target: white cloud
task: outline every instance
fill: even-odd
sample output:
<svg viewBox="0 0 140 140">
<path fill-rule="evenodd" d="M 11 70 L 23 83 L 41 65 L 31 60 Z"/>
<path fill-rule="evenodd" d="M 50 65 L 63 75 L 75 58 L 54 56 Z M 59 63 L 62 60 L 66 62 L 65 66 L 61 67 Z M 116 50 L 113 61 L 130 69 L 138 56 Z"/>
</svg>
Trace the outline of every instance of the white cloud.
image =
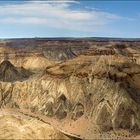
<svg viewBox="0 0 140 140">
<path fill-rule="evenodd" d="M 13 24 L 46 24 L 47 22 L 47 20 L 46 19 L 31 17 L 21 17 L 23 18 L 18 18 L 18 21 L 17 18 L 5 18 L 0 22 L 5 23 L 9 23 L 9 22 Z"/>
<path fill-rule="evenodd" d="M 76 31 L 93 32 L 99 30 L 100 30 L 105 26 L 114 21 L 124 18 L 115 14 L 98 10 L 94 9 L 90 10 L 80 9 L 82 10 L 76 9 L 72 9 L 71 6 L 72 3 L 78 4 L 80 2 L 71 0 L 72 1 L 66 0 L 63 1 L 41 1 L 32 1 L 20 4 L 18 4 L 0 5 L 0 23 L 27 24 L 45 25 L 48 27 L 52 27 L 56 28 L 72 30 Z"/>
</svg>

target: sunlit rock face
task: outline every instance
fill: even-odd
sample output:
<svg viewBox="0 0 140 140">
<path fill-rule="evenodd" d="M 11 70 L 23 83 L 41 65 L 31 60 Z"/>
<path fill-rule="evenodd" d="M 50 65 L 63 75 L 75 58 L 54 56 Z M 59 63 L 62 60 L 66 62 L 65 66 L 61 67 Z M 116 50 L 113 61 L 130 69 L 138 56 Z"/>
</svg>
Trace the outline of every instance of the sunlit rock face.
<svg viewBox="0 0 140 140">
<path fill-rule="evenodd" d="M 0 124 L 1 122 L 0 129 L 0 139 L 65 139 L 70 140 L 70 138 L 69 138 L 60 132 L 54 129 L 53 127 L 38 120 L 33 118 L 29 118 L 24 116 L 15 116 L 8 114 L 10 115 L 5 114 L 0 116 Z"/>
<path fill-rule="evenodd" d="M 2 53 L 0 68 L 0 105 L 1 109 L 12 109 L 21 112 L 25 115 L 30 115 L 32 119 L 34 115 L 38 115 L 37 118 L 46 121 L 40 123 L 38 122 L 31 126 L 29 119 L 27 123 L 35 133 L 38 129 L 33 127 L 38 123 L 41 128 L 38 128 L 40 132 L 36 137 L 44 138 L 49 136 L 44 136 L 44 132 L 49 131 L 45 122 L 49 122 L 54 128 L 70 136 L 73 136 L 79 138 L 93 138 L 96 134 L 97 138 L 106 136 L 108 138 L 124 138 L 128 137 L 133 138 L 139 138 L 140 122 L 140 97 L 139 92 L 140 86 L 139 82 L 140 76 L 140 67 L 139 62 L 140 58 L 139 54 L 140 50 L 136 45 L 140 45 L 137 43 L 127 42 L 123 43 L 113 42 L 107 42 L 101 45 L 96 45 L 100 42 L 85 41 L 85 48 L 81 42 L 82 49 L 73 47 L 77 42 L 63 42 L 49 41 L 51 42 L 39 43 L 42 49 L 35 47 L 30 44 L 29 46 L 31 53 L 27 53 L 27 46 L 24 48 L 11 47 L 13 44 L 9 47 L 12 53 L 10 54 L 5 53 L 5 49 Z M 30 130 L 22 134 L 28 138 L 27 133 L 30 135 Z M 70 50 L 63 47 L 68 44 Z M 5 122 L 14 116 L 9 116 Z M 58 49 L 52 49 L 53 45 Z M 19 130 L 13 132 L 15 135 Z M 78 41 L 77 46 L 81 45 Z M 59 49 L 60 45 L 64 46 Z M 8 126 L 6 122 L 4 125 Z M 82 129 L 79 128 L 81 125 Z"/>
</svg>

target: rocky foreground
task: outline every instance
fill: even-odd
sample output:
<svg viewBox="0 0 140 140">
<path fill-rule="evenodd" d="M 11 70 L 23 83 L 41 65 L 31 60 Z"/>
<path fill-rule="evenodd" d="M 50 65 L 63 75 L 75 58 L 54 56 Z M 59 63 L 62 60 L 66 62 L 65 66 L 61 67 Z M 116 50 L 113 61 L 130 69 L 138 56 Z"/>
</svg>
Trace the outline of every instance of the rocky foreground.
<svg viewBox="0 0 140 140">
<path fill-rule="evenodd" d="M 0 61 L 0 98 L 1 116 L 0 120 L 3 124 L 0 128 L 0 138 L 15 138 L 16 136 L 20 138 L 29 138 L 33 139 L 36 137 L 46 139 L 60 139 L 60 137 L 64 139 L 72 139 L 76 138 L 87 139 L 101 139 L 99 138 L 120 139 L 139 139 L 140 137 L 140 83 L 140 42 L 137 40 L 126 41 L 102 40 L 60 40 L 40 40 L 36 42 L 33 40 L 27 41 L 29 40 L 1 40 L 0 53 L 1 54 Z M 22 128 L 29 127 L 21 132 L 17 127 Z M 18 118 L 13 114 L 17 114 L 20 118 Z M 6 128 L 7 133 L 3 133 Z M 51 137 L 47 134 L 48 130 Z M 17 124 L 13 126 L 13 122 Z"/>
</svg>

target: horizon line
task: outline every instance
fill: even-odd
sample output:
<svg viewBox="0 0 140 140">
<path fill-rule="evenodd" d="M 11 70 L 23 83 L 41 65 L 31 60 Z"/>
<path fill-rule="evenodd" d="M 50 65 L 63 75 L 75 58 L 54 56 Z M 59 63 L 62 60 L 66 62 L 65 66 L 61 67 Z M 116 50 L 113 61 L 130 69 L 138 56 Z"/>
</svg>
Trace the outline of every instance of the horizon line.
<svg viewBox="0 0 140 140">
<path fill-rule="evenodd" d="M 5 39 L 116 39 L 127 40 L 131 39 L 129 40 L 133 39 L 136 40 L 140 40 L 140 37 L 113 37 L 105 36 L 107 37 L 102 36 L 98 37 L 100 36 L 94 37 L 59 37 L 55 36 L 57 37 L 53 37 L 49 36 L 51 37 L 0 37 L 0 40 Z"/>
</svg>

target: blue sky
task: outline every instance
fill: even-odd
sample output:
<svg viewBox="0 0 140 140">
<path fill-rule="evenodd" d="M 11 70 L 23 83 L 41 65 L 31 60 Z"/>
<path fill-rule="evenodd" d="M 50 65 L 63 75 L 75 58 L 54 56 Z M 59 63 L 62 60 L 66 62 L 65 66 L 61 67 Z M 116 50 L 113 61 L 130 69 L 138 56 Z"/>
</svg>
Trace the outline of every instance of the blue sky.
<svg viewBox="0 0 140 140">
<path fill-rule="evenodd" d="M 28 0 L 25 1 L 21 0 L 14 1 L 10 0 L 0 1 L 0 38 L 35 37 L 113 37 L 136 38 L 140 38 L 140 1 L 123 1 L 119 0 L 113 1 L 103 1 L 105 0 L 97 1 L 88 1 L 80 0 L 82 1 L 74 0 L 53 0 L 49 1 L 45 0 L 40 1 Z"/>
</svg>

